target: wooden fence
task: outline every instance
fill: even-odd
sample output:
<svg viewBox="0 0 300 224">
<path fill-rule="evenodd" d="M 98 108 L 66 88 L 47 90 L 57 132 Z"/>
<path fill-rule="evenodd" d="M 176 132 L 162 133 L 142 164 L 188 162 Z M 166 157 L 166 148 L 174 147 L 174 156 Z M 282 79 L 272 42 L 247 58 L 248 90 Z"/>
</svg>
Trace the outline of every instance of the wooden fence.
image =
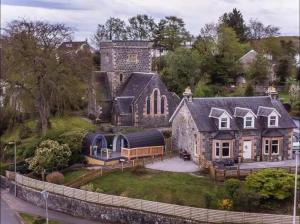
<svg viewBox="0 0 300 224">
<path fill-rule="evenodd" d="M 209 172 L 211 177 L 216 181 L 224 181 L 229 178 L 243 178 L 254 172 L 264 169 L 266 168 L 262 168 L 244 169 L 240 169 L 238 168 L 234 170 L 227 169 L 219 169 L 211 165 L 210 167 L 209 165 Z M 295 167 L 271 167 L 269 168 L 276 169 L 285 169 L 291 173 L 294 173 L 295 171 Z M 300 172 L 300 166 L 298 169 L 298 172 Z"/>
<path fill-rule="evenodd" d="M 169 215 L 182 218 L 200 222 L 213 223 L 248 223 L 271 224 L 287 224 L 292 223 L 292 216 L 286 215 L 265 214 L 259 213 L 254 213 L 236 212 L 216 210 L 183 206 L 158 202 L 129 198 L 120 196 L 116 196 L 82 190 L 64 186 L 41 181 L 37 180 L 17 174 L 16 177 L 16 182 L 21 185 L 38 190 L 45 190 L 51 193 L 60 195 L 84 201 L 94 203 L 111 206 L 127 208 L 147 212 L 156 213 L 164 215 Z M 298 215 L 297 219 L 297 223 L 300 223 L 300 218 Z"/>
<path fill-rule="evenodd" d="M 152 146 L 150 147 L 129 148 L 122 148 L 121 152 L 121 156 L 125 157 L 130 160 L 130 159 L 134 158 L 147 157 L 162 156 L 164 152 L 164 146 Z"/>
</svg>

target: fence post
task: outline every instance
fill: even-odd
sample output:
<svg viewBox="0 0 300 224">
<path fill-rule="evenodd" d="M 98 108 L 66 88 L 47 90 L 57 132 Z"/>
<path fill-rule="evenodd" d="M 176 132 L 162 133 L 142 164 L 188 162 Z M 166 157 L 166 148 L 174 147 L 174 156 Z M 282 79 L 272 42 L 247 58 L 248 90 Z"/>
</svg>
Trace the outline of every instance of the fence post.
<svg viewBox="0 0 300 224">
<path fill-rule="evenodd" d="M 209 209 L 206 209 L 206 223 L 209 223 L 209 212 L 208 214 Z"/>
<path fill-rule="evenodd" d="M 243 223 L 245 224 L 245 213 L 243 211 Z"/>
</svg>

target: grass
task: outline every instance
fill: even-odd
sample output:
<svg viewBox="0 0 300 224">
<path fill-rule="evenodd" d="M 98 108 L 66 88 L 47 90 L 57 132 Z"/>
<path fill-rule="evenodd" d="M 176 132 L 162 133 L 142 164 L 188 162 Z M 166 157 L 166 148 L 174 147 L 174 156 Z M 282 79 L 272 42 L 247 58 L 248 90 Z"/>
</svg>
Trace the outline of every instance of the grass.
<svg viewBox="0 0 300 224">
<path fill-rule="evenodd" d="M 64 174 L 64 185 L 66 185 L 72 182 L 77 179 L 78 179 L 89 172 L 91 171 L 85 169 L 81 169 L 79 170 L 73 171 L 69 171 L 65 173 Z"/>
<path fill-rule="evenodd" d="M 46 220 L 43 218 L 29 214 L 25 213 L 21 213 L 18 215 L 20 215 L 22 219 L 25 224 L 34 224 L 36 220 L 38 220 L 42 219 L 41 222 L 37 222 L 40 223 L 46 223 Z M 49 220 L 49 224 L 61 224 L 61 222 L 55 221 L 53 221 Z"/>
<path fill-rule="evenodd" d="M 99 188 L 104 193 L 129 197 L 175 204 L 200 207 L 205 207 L 204 196 L 205 192 L 215 192 L 221 189 L 222 187 L 215 184 L 206 177 L 200 177 L 187 174 L 179 173 L 159 172 L 146 170 L 146 173 L 142 175 L 137 175 L 129 170 L 126 171 L 110 173 L 109 175 L 97 178 L 97 179 L 91 182 L 95 188 Z"/>
<path fill-rule="evenodd" d="M 55 139 L 59 136 L 63 134 L 68 132 L 81 131 L 91 131 L 95 130 L 95 126 L 93 124 L 82 118 L 77 116 L 65 116 L 61 117 L 54 117 L 50 119 L 51 125 L 45 137 L 41 137 L 40 134 L 36 130 L 37 120 L 28 120 L 24 122 L 24 125 L 31 129 L 31 131 L 26 138 L 21 139 L 20 134 L 21 130 L 21 126 L 15 127 L 9 130 L 1 137 L 1 141 L 5 142 L 14 141 L 18 143 L 17 147 L 18 151 L 18 155 L 22 158 L 26 158 L 32 156 L 32 154 L 37 145 L 44 139 Z"/>
</svg>

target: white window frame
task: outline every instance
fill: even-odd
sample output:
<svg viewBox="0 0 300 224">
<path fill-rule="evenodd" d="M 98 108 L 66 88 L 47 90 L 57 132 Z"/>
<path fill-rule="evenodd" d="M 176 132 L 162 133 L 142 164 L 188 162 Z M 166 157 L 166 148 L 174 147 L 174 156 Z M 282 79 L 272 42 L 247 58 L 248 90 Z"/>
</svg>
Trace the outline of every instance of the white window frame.
<svg viewBox="0 0 300 224">
<path fill-rule="evenodd" d="M 138 59 L 138 55 L 133 53 L 134 54 L 128 54 L 128 62 L 133 63 L 137 63 Z"/>
<path fill-rule="evenodd" d="M 221 158 L 220 153 L 221 155 L 221 151 L 220 142 L 215 142 L 215 158 L 220 159 Z M 217 155 L 217 148 L 218 150 L 218 154 L 220 155 Z"/>
<path fill-rule="evenodd" d="M 270 144 L 271 148 L 270 146 L 271 154 L 272 155 L 279 155 L 280 147 L 280 141 L 277 139 L 271 139 Z M 272 151 L 273 143 L 273 141 L 277 141 L 277 144 L 273 144 L 276 145 L 277 145 L 277 153 L 273 153 Z"/>
<path fill-rule="evenodd" d="M 254 116 L 248 116 L 250 115 L 244 117 L 244 128 L 254 128 Z M 247 126 L 247 118 L 250 118 L 251 120 L 251 125 L 249 126 Z"/>
<path fill-rule="evenodd" d="M 264 147 L 263 152 L 264 150 L 264 155 L 269 155 L 270 151 L 270 139 L 265 139 L 264 142 Z M 268 148 L 268 152 L 266 152 L 266 148 Z"/>
<path fill-rule="evenodd" d="M 228 116 L 224 115 L 222 115 L 219 119 L 219 129 L 229 129 L 230 127 L 230 118 Z M 222 123 L 225 122 L 226 122 L 226 127 L 222 127 Z M 226 119 L 226 121 L 222 121 L 222 119 Z"/>
<path fill-rule="evenodd" d="M 231 146 L 230 142 L 222 142 L 221 148 L 222 150 L 221 149 L 222 154 L 222 158 L 230 158 L 230 150 Z M 224 143 L 228 143 L 228 156 L 224 156 L 223 153 L 223 145 Z"/>
<path fill-rule="evenodd" d="M 276 114 L 272 112 L 268 117 L 268 127 L 278 127 L 278 115 L 276 115 Z M 271 120 L 272 122 L 274 119 L 271 118 L 275 118 L 275 123 L 276 124 L 271 124 Z"/>
</svg>

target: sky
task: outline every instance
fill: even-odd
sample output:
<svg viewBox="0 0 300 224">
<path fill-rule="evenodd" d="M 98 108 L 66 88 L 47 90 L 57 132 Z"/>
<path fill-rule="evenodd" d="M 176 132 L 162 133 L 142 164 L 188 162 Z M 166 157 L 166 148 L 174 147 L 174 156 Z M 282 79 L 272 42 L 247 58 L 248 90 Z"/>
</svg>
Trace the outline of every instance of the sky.
<svg viewBox="0 0 300 224">
<path fill-rule="evenodd" d="M 5 26 L 6 23 L 16 19 L 26 19 L 47 21 L 53 23 L 64 23 L 75 29 L 74 36 L 74 40 L 89 40 L 96 30 L 98 24 L 103 24 L 110 17 L 118 17 L 126 21 L 131 17 L 140 14 L 147 14 L 153 17 L 158 22 L 162 17 L 173 15 L 183 18 L 186 24 L 187 29 L 194 35 L 198 35 L 203 24 L 217 22 L 219 17 L 225 12 L 228 12 L 235 8 L 239 9 L 242 13 L 246 22 L 251 19 L 257 19 L 267 25 L 271 24 L 280 27 L 281 35 L 295 36 L 299 36 L 299 0 L 2 0 L 1 5 L 1 25 Z"/>
</svg>

